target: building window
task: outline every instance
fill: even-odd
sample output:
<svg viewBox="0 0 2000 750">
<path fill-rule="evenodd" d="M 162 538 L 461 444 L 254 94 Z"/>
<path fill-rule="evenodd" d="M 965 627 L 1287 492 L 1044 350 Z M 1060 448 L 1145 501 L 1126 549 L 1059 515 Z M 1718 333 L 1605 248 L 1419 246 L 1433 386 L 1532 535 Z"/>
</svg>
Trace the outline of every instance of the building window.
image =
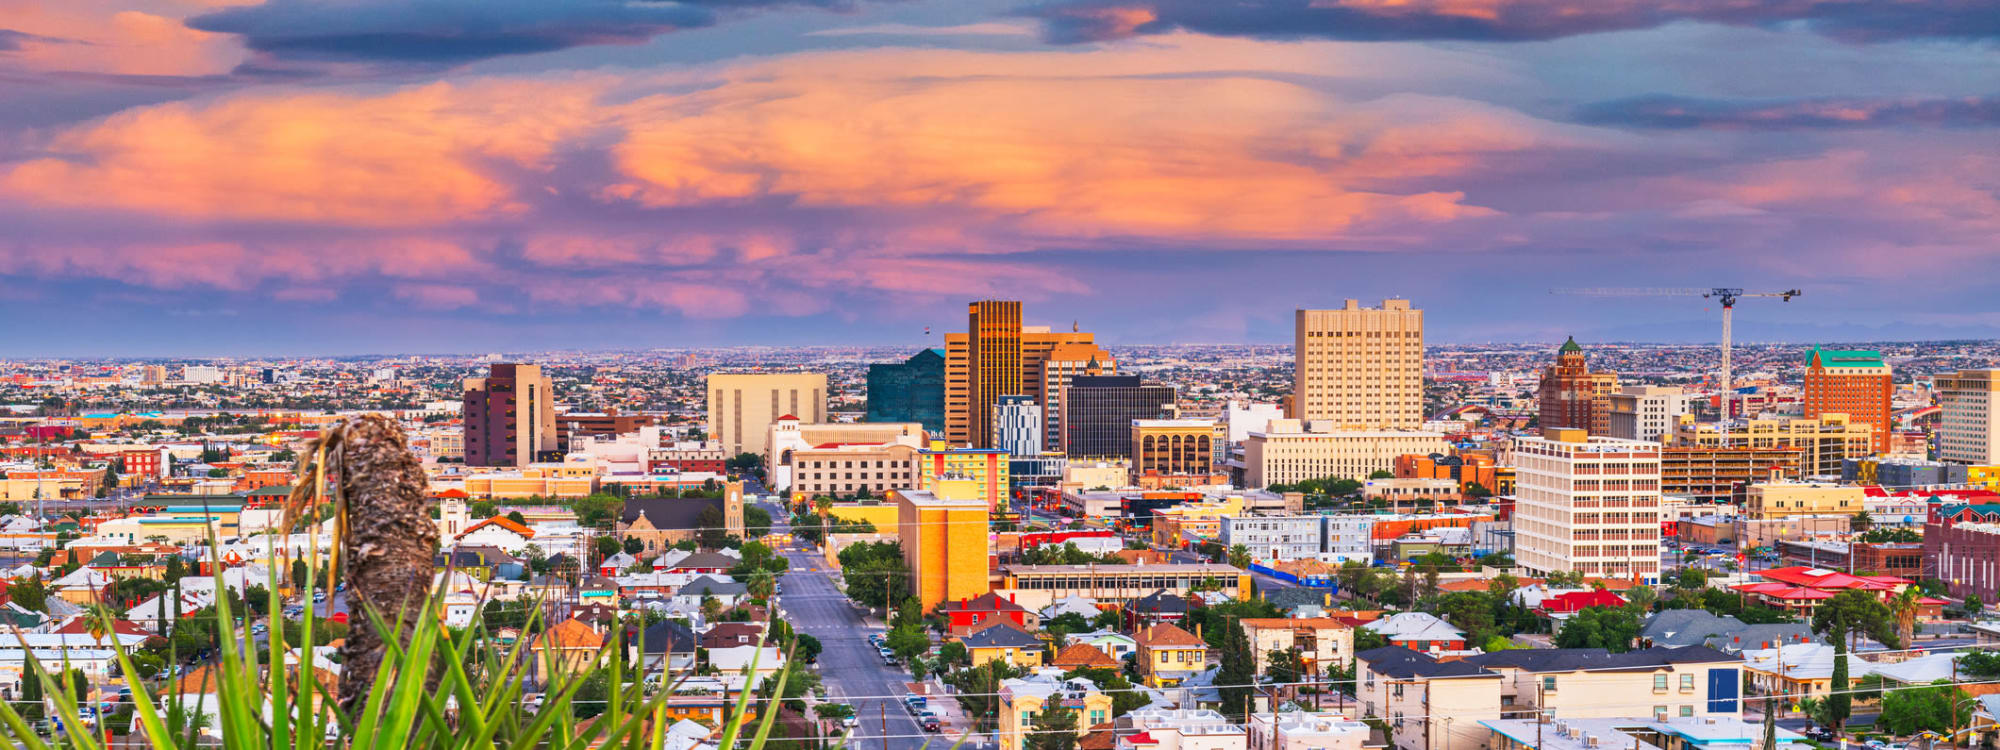
<svg viewBox="0 0 2000 750">
<path fill-rule="evenodd" d="M 1544 676 L 1542 679 L 1542 687 L 1545 692 L 1556 692 L 1557 688 L 1557 678 L 1553 676 Z"/>
<path fill-rule="evenodd" d="M 1680 689 L 1684 691 L 1691 691 L 1695 689 L 1695 676 L 1692 674 L 1684 674 L 1680 676 Z"/>
<path fill-rule="evenodd" d="M 1668 676 L 1664 674 L 1656 674 L 1653 681 L 1654 683 L 1653 688 L 1655 692 L 1665 692 L 1668 688 Z"/>
<path fill-rule="evenodd" d="M 1679 716 L 1684 717 L 1692 717 L 1694 714 L 1694 709 L 1692 705 L 1683 705 L 1679 707 Z"/>
</svg>

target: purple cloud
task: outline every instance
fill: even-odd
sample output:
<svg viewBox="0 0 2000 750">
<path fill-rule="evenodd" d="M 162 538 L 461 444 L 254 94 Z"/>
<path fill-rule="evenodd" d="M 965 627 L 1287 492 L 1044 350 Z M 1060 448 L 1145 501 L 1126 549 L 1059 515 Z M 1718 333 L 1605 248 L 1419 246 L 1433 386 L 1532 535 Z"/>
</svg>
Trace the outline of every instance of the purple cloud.
<svg viewBox="0 0 2000 750">
<path fill-rule="evenodd" d="M 1576 118 L 1585 123 L 1632 128 L 1667 129 L 1767 130 L 1883 128 L 1894 127 L 1941 127 L 1972 128 L 2000 126 L 2000 97 L 1918 98 L 1825 98 L 1782 100 L 1739 101 L 1669 96 L 1650 96 L 1599 103 L 1580 108 Z"/>
<path fill-rule="evenodd" d="M 227 9 L 188 19 L 188 26 L 205 31 L 240 35 L 251 49 L 282 60 L 453 64 L 500 56 L 537 53 L 598 44 L 639 44 L 663 33 L 715 25 L 727 14 L 790 6 L 847 10 L 854 0 L 560 0 L 361 0 L 352 3 L 321 0 L 267 0 L 265 4 Z"/>
<path fill-rule="evenodd" d="M 1358 41 L 1449 40 L 1509 42 L 1548 40 L 1584 34 L 1653 28 L 1680 20 L 1764 27 L 1797 24 L 1835 38 L 1858 42 L 1919 38 L 1989 40 L 2000 36 L 2000 7 L 1984 0 L 1413 0 L 1393 3 L 1365 0 L 1058 0 L 1024 8 L 1023 14 L 1042 19 L 1050 41 L 1073 43 L 1179 31 L 1273 39 L 1319 38 Z"/>
</svg>

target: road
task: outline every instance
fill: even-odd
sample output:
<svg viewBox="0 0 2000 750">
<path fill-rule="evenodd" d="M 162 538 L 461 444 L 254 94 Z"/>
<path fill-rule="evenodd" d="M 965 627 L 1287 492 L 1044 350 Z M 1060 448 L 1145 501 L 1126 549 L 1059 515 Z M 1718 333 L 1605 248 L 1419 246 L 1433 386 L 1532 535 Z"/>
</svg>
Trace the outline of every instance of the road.
<svg viewBox="0 0 2000 750">
<path fill-rule="evenodd" d="M 827 565 L 817 552 L 785 551 L 790 567 L 780 579 L 784 592 L 779 599 L 786 617 L 796 629 L 814 636 L 824 647 L 817 663 L 830 700 L 853 704 L 860 722 L 848 744 L 857 750 L 916 750 L 924 745 L 923 732 L 896 697 L 868 697 L 904 695 L 908 672 L 885 666 L 875 647 L 866 640 L 872 631 L 864 622 L 859 610 L 838 590 L 827 572 Z M 775 532 L 784 533 L 790 531 L 783 519 L 788 516 L 766 505 L 773 513 Z"/>
</svg>

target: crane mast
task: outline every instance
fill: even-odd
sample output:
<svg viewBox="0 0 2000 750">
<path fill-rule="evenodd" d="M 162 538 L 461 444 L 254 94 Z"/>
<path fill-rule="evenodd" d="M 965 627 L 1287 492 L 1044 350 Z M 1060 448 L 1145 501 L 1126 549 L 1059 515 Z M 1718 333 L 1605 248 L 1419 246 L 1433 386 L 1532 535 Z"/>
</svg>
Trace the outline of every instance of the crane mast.
<svg viewBox="0 0 2000 750">
<path fill-rule="evenodd" d="M 1722 307 L 1722 326 L 1720 348 L 1721 418 L 1726 421 L 1732 414 L 1734 396 L 1732 359 L 1733 339 L 1733 308 L 1739 299 L 1758 297 L 1775 297 L 1787 302 L 1803 293 L 1800 289 L 1792 289 L 1776 292 L 1746 292 L 1743 288 L 1712 287 L 1708 288 L 1572 288 L 1551 290 L 1552 294 L 1617 297 L 1649 296 L 1699 297 L 1718 300 Z"/>
</svg>

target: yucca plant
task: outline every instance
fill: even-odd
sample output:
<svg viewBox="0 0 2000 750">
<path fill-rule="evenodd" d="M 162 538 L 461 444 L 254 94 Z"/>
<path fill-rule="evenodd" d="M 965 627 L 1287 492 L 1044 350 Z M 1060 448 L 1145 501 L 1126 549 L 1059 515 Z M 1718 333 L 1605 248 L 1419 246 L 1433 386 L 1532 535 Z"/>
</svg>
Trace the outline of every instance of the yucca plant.
<svg viewBox="0 0 2000 750">
<path fill-rule="evenodd" d="M 129 652 L 116 645 L 116 658 L 134 706 L 134 731 L 156 750 L 216 745 L 204 728 L 209 688 L 214 692 L 212 732 L 226 748 L 354 748 L 409 750 L 491 748 L 659 748 L 664 746 L 670 685 L 648 691 L 644 679 L 629 683 L 622 638 L 573 669 L 551 668 L 542 703 L 531 711 L 523 698 L 531 663 L 558 664 L 552 644 L 535 654 L 529 638 L 502 649 L 482 625 L 454 633 L 440 617 L 442 591 L 430 584 L 436 535 L 422 507 L 423 474 L 399 426 L 387 417 L 367 414 L 329 430 L 308 450 L 298 488 L 288 503 L 284 530 L 291 530 L 303 509 L 334 505 L 336 525 L 333 570 L 349 569 L 349 592 L 361 615 L 344 647 L 341 685 L 331 687 L 318 680 L 312 650 L 318 608 L 307 607 L 300 622 L 300 658 L 295 670 L 285 664 L 291 648 L 283 627 L 270 629 L 265 664 L 260 665 L 249 618 L 238 624 L 226 591 L 222 564 L 213 564 L 219 646 L 216 661 L 204 667 L 195 705 L 177 691 L 164 696 L 139 676 Z M 27 678 L 39 681 L 66 733 L 51 741 L 38 736 L 15 707 L 0 701 L 0 723 L 15 745 L 33 750 L 55 747 L 94 750 L 107 746 L 105 736 L 81 730 L 80 694 L 30 653 Z M 604 711 L 585 727 L 575 721 L 578 690 L 597 678 L 607 683 Z M 722 729 L 721 747 L 736 750 L 745 727 L 751 692 L 745 689 Z M 763 748 L 778 712 L 774 701 L 744 745 Z M 282 613 L 282 592 L 274 565 L 266 588 L 268 613 Z M 309 562 L 301 591 L 313 591 L 318 552 L 314 544 Z M 109 633 L 111 612 L 97 608 L 102 630 Z M 780 672 L 775 693 L 781 695 L 787 672 Z M 537 614 L 531 614 L 523 632 L 534 631 Z"/>
</svg>

